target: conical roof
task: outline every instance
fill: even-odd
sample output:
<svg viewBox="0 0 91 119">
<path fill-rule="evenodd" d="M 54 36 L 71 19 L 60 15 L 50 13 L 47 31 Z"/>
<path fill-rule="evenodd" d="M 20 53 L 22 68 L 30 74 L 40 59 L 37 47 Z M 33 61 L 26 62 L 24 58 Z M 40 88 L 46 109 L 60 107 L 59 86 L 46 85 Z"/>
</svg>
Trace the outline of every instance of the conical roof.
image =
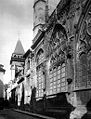
<svg viewBox="0 0 91 119">
<path fill-rule="evenodd" d="M 13 53 L 19 55 L 17 54 L 22 55 L 25 53 L 22 45 L 20 40 L 18 40 L 14 51 L 15 52 Z"/>
</svg>

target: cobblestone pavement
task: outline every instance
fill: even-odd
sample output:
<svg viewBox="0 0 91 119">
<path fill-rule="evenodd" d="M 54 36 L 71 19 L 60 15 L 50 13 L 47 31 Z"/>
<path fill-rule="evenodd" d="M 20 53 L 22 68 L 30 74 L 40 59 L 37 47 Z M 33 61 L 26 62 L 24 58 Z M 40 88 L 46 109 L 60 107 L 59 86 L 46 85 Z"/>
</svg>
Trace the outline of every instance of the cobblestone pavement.
<svg viewBox="0 0 91 119">
<path fill-rule="evenodd" d="M 2 109 L 4 110 L 0 110 L 0 119 L 38 119 L 38 118 L 27 115 L 20 113 L 14 111 L 10 109 Z"/>
</svg>

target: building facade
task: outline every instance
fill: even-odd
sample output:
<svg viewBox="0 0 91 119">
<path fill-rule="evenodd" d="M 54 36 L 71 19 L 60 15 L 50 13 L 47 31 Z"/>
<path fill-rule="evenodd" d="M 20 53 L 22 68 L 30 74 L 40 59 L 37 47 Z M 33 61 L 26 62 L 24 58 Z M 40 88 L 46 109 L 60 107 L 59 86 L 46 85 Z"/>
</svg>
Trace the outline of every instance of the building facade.
<svg viewBox="0 0 91 119">
<path fill-rule="evenodd" d="M 89 0 L 61 0 L 53 12 L 49 18 L 42 27 L 42 29 L 39 29 L 36 36 L 34 37 L 33 42 L 32 48 L 34 51 L 36 66 L 37 83 L 36 92 L 36 96 L 37 104 L 44 99 L 44 98 L 46 94 L 46 107 L 49 111 L 55 109 L 56 108 L 60 110 L 64 110 L 64 107 L 68 107 L 70 105 L 69 104 L 75 108 L 70 114 L 70 119 L 76 118 L 80 118 L 86 113 L 88 108 L 87 107 L 88 102 L 90 102 L 90 69 L 90 44 L 90 29 L 91 31 L 90 25 L 91 17 L 90 13 L 91 1 Z M 44 13 L 46 18 L 46 14 L 48 14 L 48 10 L 47 13 Z M 37 1 L 37 3 L 41 1 Z"/>
<path fill-rule="evenodd" d="M 22 84 L 22 95 L 24 94 L 26 95 L 22 97 L 23 101 L 23 102 L 28 103 L 30 102 L 31 111 L 46 113 L 52 116 L 63 116 L 66 118 L 74 119 L 77 118 L 81 119 L 84 114 L 91 110 L 90 106 L 91 106 L 91 65 L 90 57 L 91 53 L 91 44 L 90 40 L 91 36 L 91 1 L 89 0 L 52 0 L 54 1 L 48 0 L 35 0 L 34 3 L 33 10 L 34 8 L 34 37 L 33 42 L 31 47 L 32 51 L 28 50 L 25 54 L 22 54 L 24 61 L 23 59 L 24 72 L 20 75 L 20 79 L 19 75 L 23 70 L 17 73 L 18 78 L 16 77 L 15 79 L 19 79 L 18 84 Z M 11 64 L 16 61 L 14 56 L 17 54 L 12 54 Z M 21 67 L 23 69 L 22 65 Z M 23 83 L 20 82 L 25 82 Z M 26 93 L 23 92 L 25 91 Z"/>
<path fill-rule="evenodd" d="M 11 68 L 11 78 L 10 89 L 11 87 L 10 92 L 11 93 L 10 97 L 11 95 L 10 99 L 11 103 L 15 104 L 19 106 L 21 103 L 22 93 L 21 89 L 22 91 L 23 85 L 24 84 L 20 84 L 21 81 L 19 80 L 23 80 L 24 68 L 24 61 L 25 61 L 23 57 L 24 53 L 25 53 L 22 45 L 20 40 L 18 40 L 14 51 L 12 54 L 10 62 Z"/>
<path fill-rule="evenodd" d="M 30 65 L 31 67 L 30 62 L 31 64 L 30 56 L 31 52 L 30 49 L 28 50 L 27 51 L 24 55 L 23 57 L 25 58 L 25 63 L 24 76 L 24 85 L 25 89 L 24 87 L 25 91 L 25 100 L 24 98 L 25 102 L 23 103 L 27 104 L 30 104 L 31 94 L 31 84 L 32 86 L 31 81 L 30 74 L 31 76 L 30 71 Z"/>
<path fill-rule="evenodd" d="M 23 47 L 20 40 L 18 40 L 15 48 L 14 53 L 12 53 L 11 60 L 10 59 L 11 71 L 11 79 L 9 87 L 7 91 L 8 95 L 9 96 L 7 96 L 9 100 L 10 98 L 11 104 L 14 104 L 16 106 L 20 107 L 22 109 L 26 108 L 24 106 L 24 105 L 28 105 L 30 104 L 32 89 L 35 86 L 32 86 L 36 84 L 35 83 L 33 80 L 33 76 L 32 73 L 33 71 L 31 67 L 34 67 L 33 62 L 35 62 L 31 59 L 33 59 L 32 52 L 29 48 L 25 53 Z"/>
</svg>

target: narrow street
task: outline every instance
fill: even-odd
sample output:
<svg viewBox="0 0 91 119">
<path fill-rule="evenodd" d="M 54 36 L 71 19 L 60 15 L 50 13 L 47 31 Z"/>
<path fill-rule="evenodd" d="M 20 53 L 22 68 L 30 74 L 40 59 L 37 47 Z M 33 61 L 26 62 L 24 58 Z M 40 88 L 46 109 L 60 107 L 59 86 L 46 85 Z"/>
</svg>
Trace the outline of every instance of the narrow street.
<svg viewBox="0 0 91 119">
<path fill-rule="evenodd" d="M 0 119 L 38 119 L 38 118 L 30 116 L 31 115 L 28 115 L 16 112 L 10 109 L 3 109 L 5 110 L 0 110 Z"/>
</svg>

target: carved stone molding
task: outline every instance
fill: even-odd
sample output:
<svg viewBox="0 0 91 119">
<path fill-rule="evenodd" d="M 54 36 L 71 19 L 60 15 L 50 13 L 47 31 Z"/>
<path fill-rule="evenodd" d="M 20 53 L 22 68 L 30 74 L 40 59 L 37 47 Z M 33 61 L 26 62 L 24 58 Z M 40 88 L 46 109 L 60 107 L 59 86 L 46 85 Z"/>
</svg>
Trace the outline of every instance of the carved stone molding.
<svg viewBox="0 0 91 119">
<path fill-rule="evenodd" d="M 80 57 L 82 53 L 86 53 L 87 54 L 91 49 L 91 13 L 90 15 L 91 11 L 91 8 L 89 8 L 88 12 L 87 10 L 88 14 L 87 12 L 86 15 L 83 21 L 80 32 L 78 33 L 80 33 L 78 39 L 79 41 L 78 42 L 79 48 L 77 50 L 79 51 L 77 51 Z"/>
</svg>

